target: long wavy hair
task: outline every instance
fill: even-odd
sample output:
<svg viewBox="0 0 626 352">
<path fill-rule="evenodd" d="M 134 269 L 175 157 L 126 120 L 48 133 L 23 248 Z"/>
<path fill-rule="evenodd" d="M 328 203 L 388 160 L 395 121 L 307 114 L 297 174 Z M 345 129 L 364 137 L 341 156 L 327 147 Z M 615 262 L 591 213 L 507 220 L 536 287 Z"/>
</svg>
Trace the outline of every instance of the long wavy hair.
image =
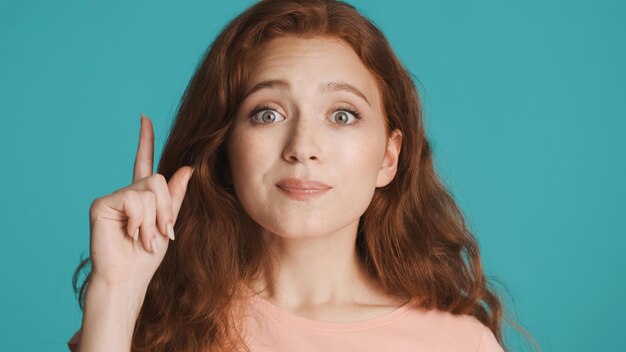
<svg viewBox="0 0 626 352">
<path fill-rule="evenodd" d="M 424 308 L 474 316 L 492 331 L 500 344 L 504 346 L 502 333 L 503 305 L 483 273 L 478 246 L 451 194 L 447 191 L 434 169 L 432 151 L 423 125 L 422 106 L 415 84 L 380 30 L 352 6 L 343 2 L 330 0 L 268 0 L 255 3 L 225 26 L 203 57 L 184 93 L 156 171 L 169 179 L 180 166 L 189 165 L 195 169 L 176 223 L 177 240 L 171 243 L 163 261 L 151 280 L 135 328 L 132 344 L 132 351 L 160 350 L 177 351 L 232 351 L 242 346 L 247 351 L 238 323 L 243 313 L 236 309 L 243 298 L 241 287 L 250 283 L 263 272 L 267 275 L 270 254 L 261 239 L 259 227 L 244 210 L 234 193 L 226 152 L 226 145 L 236 111 L 242 101 L 252 68 L 251 56 L 264 42 L 283 36 L 338 38 L 350 45 L 363 63 L 375 77 L 382 97 L 387 135 L 397 127 L 403 135 L 396 176 L 388 185 L 376 189 L 370 205 L 360 219 L 356 243 L 357 252 L 363 269 L 376 284 L 390 296 L 419 299 Z M 73 285 L 78 294 L 80 307 L 84 310 L 84 296 L 91 272 L 77 290 L 77 276 L 90 263 L 88 258 L 81 262 L 74 275 Z"/>
</svg>

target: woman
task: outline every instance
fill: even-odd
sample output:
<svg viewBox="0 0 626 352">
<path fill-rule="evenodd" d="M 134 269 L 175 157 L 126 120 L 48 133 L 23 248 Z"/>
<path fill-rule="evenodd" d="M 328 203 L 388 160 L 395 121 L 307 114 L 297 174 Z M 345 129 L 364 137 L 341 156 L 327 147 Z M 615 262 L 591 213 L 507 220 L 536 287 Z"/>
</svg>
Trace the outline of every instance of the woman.
<svg viewBox="0 0 626 352">
<path fill-rule="evenodd" d="M 476 240 L 467 229 L 463 216 L 435 173 L 430 147 L 423 126 L 421 105 L 414 83 L 391 49 L 383 34 L 349 4 L 327 0 L 270 0 L 256 3 L 233 20 L 214 41 L 188 86 L 156 172 L 152 174 L 153 136 L 151 121 L 143 117 L 132 185 L 95 200 L 90 210 L 91 230 L 91 271 L 79 292 L 84 324 L 69 343 L 73 350 L 224 351 L 243 350 L 260 351 L 365 350 L 502 351 L 501 304 L 484 277 Z M 74 279 L 87 263 L 80 264 Z"/>
</svg>

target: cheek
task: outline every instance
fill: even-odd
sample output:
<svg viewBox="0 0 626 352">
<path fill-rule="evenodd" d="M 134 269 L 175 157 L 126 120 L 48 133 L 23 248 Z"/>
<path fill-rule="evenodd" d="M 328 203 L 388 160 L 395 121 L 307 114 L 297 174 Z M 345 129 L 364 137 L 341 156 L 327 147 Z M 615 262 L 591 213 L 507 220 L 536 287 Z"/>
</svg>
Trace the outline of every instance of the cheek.
<svg viewBox="0 0 626 352">
<path fill-rule="evenodd" d="M 261 157 L 264 152 L 263 145 L 250 138 L 247 138 L 243 135 L 234 135 L 229 147 L 229 160 L 232 172 L 233 181 L 237 185 L 245 182 L 255 175 L 258 175 L 259 171 L 263 166 L 262 165 L 264 159 Z"/>
<path fill-rule="evenodd" d="M 350 203 L 354 207 L 358 206 L 358 210 L 361 214 L 368 207 L 375 190 L 379 171 L 381 167 L 384 154 L 384 144 L 381 144 L 375 137 L 352 144 L 349 148 L 344 148 L 341 152 L 336 154 L 336 159 L 333 163 L 337 172 L 337 181 L 341 184 L 344 191 L 341 196 L 342 199 Z"/>
<path fill-rule="evenodd" d="M 241 134 L 233 134 L 229 148 L 229 159 L 234 189 L 238 199 L 249 214 L 256 213 L 261 205 L 267 202 L 268 198 L 268 191 L 266 183 L 270 182 L 267 178 L 273 176 L 269 173 L 271 169 L 274 157 L 272 153 L 275 153 L 275 146 L 270 144 L 273 142 L 254 136 L 254 138 L 249 134 L 239 133 Z"/>
<path fill-rule="evenodd" d="M 349 145 L 339 150 L 338 160 L 336 162 L 337 166 L 341 168 L 345 174 L 344 181 L 360 183 L 369 183 L 374 184 L 381 166 L 384 154 L 384 143 L 382 143 L 376 138 L 362 138 Z"/>
</svg>

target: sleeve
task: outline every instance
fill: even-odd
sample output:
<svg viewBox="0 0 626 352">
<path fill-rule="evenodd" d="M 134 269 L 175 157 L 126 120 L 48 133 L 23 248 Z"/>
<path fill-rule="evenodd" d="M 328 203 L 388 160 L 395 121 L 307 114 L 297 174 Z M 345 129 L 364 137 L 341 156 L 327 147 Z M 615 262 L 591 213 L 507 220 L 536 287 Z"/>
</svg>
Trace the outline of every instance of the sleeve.
<svg viewBox="0 0 626 352">
<path fill-rule="evenodd" d="M 78 346 L 80 339 L 82 330 L 80 328 L 71 338 L 68 342 L 68 347 L 71 352 L 78 352 Z"/>
<path fill-rule="evenodd" d="M 478 350 L 478 352 L 504 352 L 503 348 L 500 345 L 495 337 L 495 336 L 491 330 L 485 326 L 483 326 L 483 331 L 481 339 Z"/>
</svg>

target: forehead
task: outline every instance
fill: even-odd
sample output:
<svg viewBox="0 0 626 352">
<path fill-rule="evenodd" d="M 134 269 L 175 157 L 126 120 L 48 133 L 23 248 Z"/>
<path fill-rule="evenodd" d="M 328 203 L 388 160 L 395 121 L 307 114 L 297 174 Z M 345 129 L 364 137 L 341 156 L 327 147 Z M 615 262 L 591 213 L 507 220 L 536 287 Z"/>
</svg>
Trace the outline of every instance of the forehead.
<svg viewBox="0 0 626 352">
<path fill-rule="evenodd" d="M 379 104 L 379 97 L 377 83 L 374 75 L 370 72 L 350 46 L 339 39 L 326 37 L 302 38 L 288 36 L 274 39 L 267 42 L 254 52 L 251 57 L 251 69 L 246 91 L 250 90 L 256 83 L 268 80 L 285 80 L 291 85 L 291 89 L 304 90 L 317 90 L 320 85 L 329 82 L 344 82 L 355 87 L 362 92 L 373 106 Z"/>
</svg>

